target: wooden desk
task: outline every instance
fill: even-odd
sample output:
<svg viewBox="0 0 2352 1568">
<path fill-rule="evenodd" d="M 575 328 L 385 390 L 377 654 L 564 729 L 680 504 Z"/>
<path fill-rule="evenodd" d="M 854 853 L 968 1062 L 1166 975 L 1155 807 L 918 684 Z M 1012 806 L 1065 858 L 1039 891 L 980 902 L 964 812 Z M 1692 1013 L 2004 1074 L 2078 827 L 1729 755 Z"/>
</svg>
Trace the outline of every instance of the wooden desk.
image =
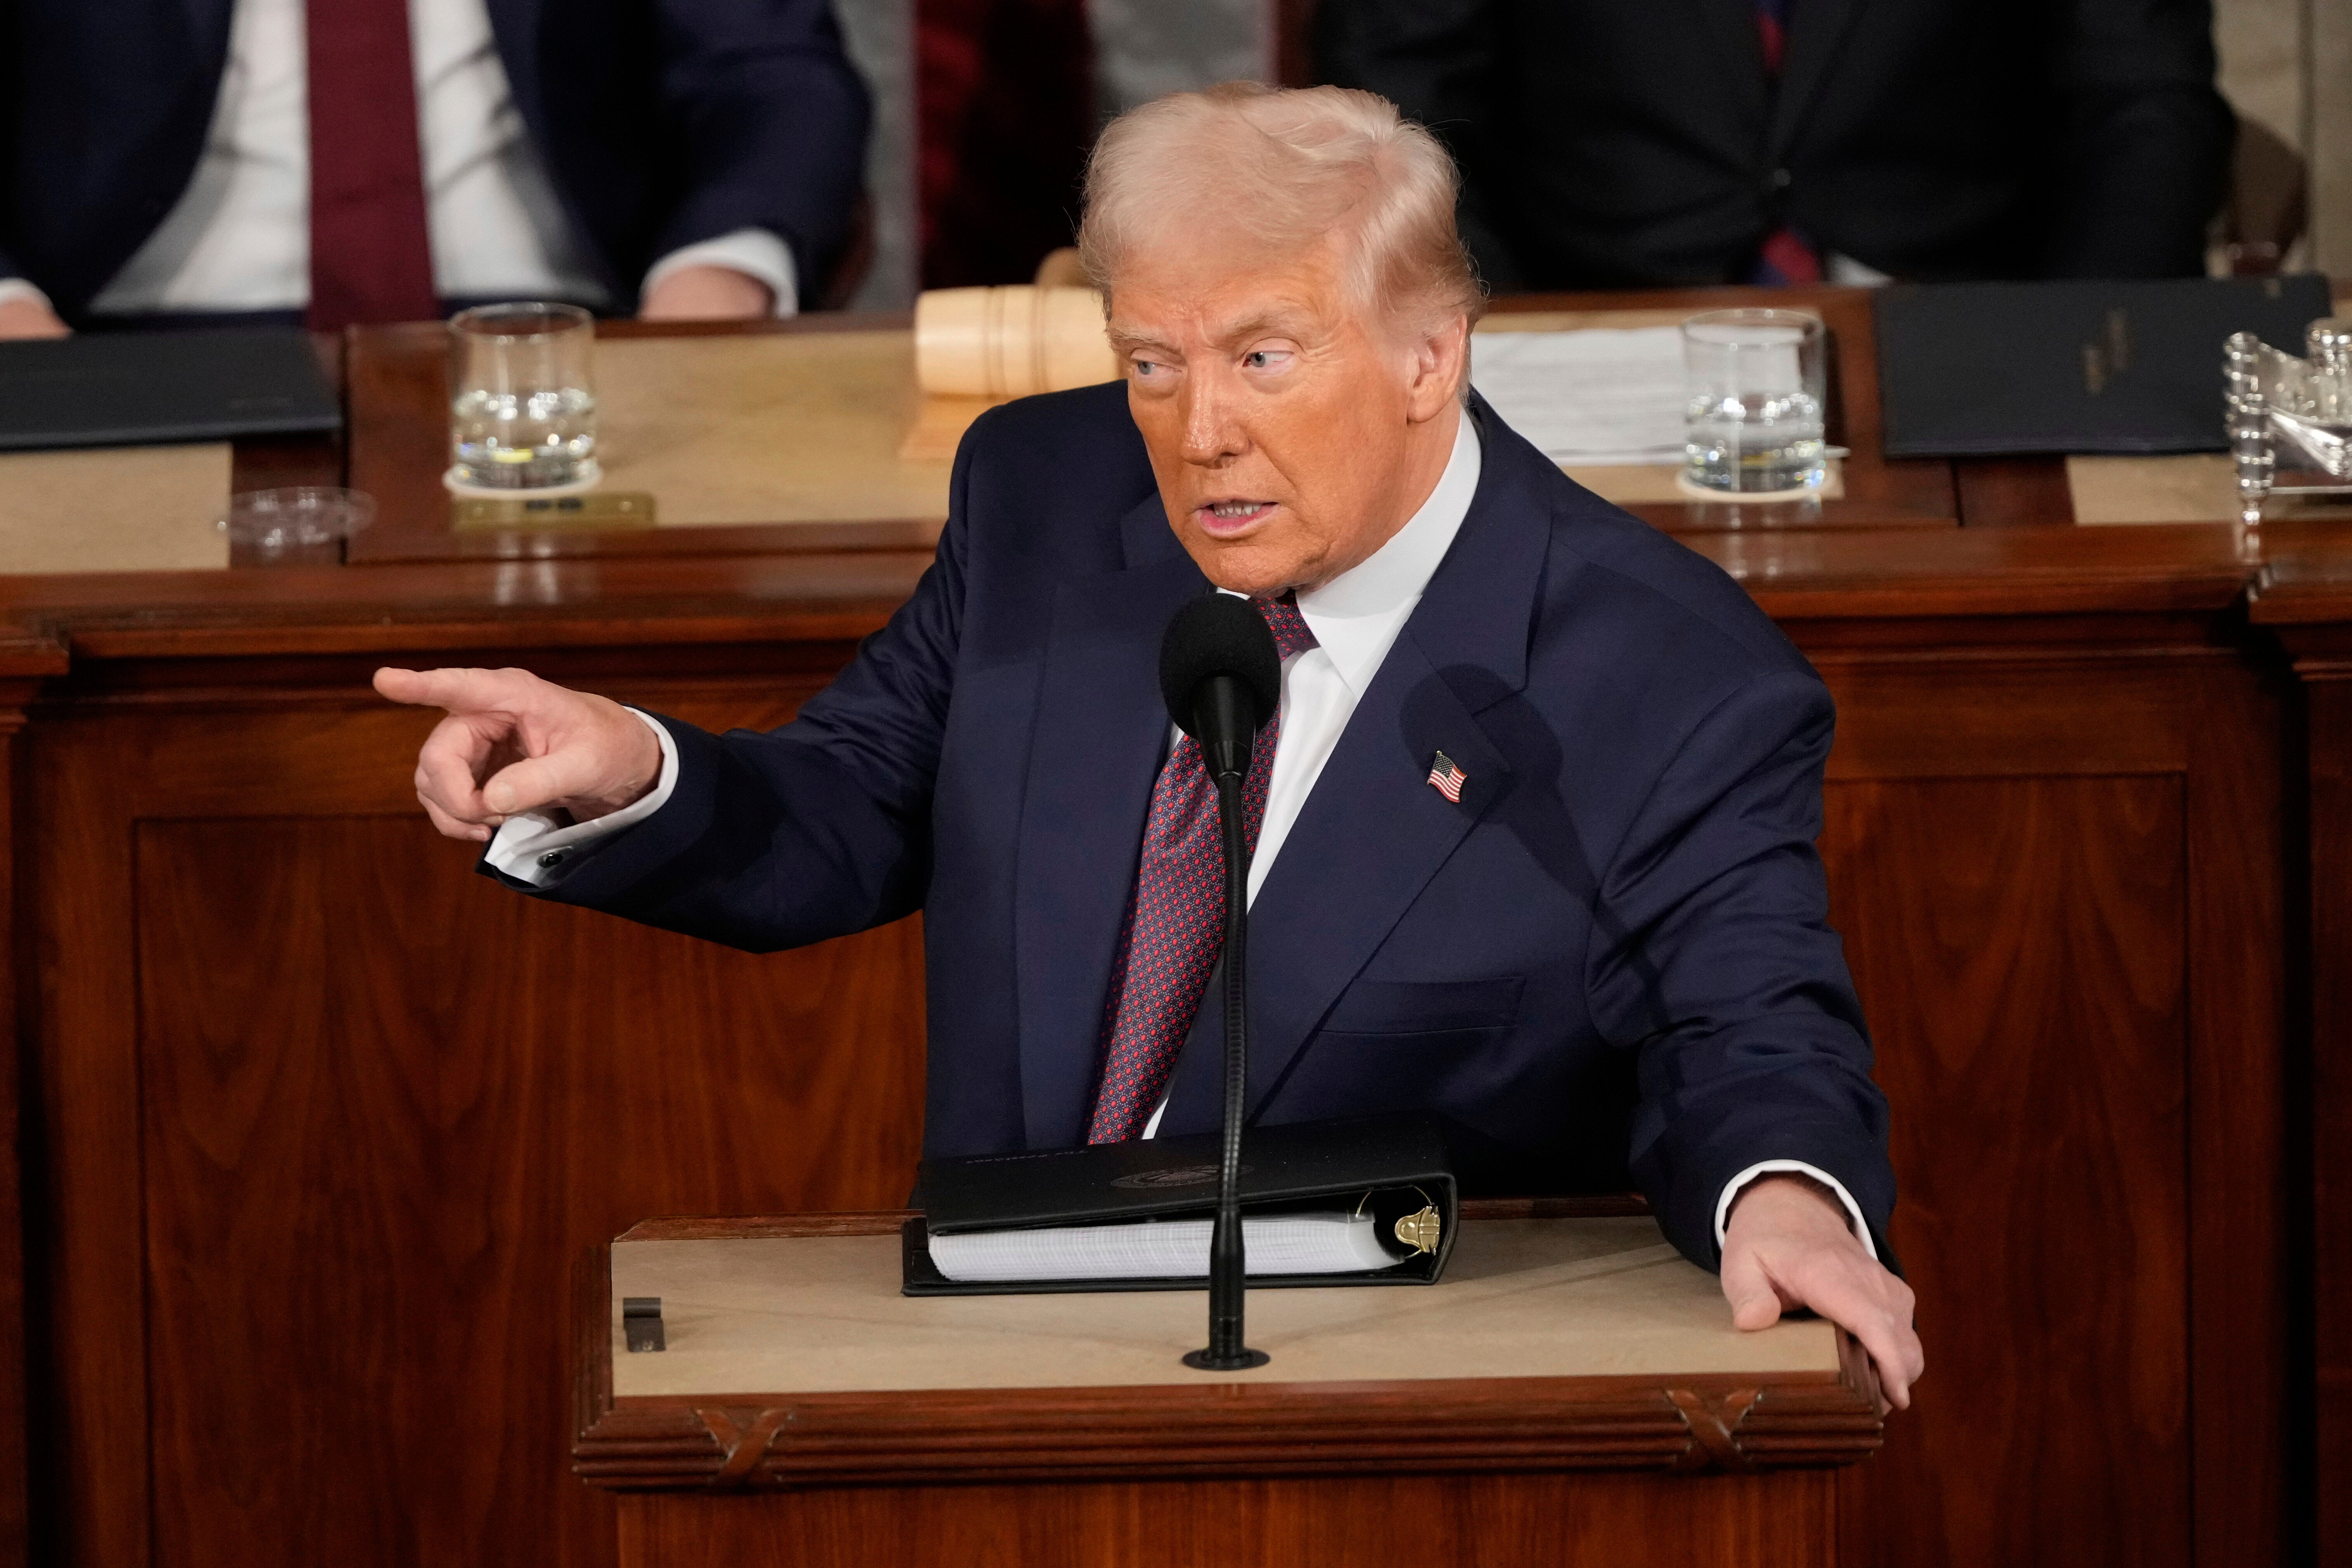
<svg viewBox="0 0 2352 1568">
<path fill-rule="evenodd" d="M 1200 1293 L 907 1299 L 898 1295 L 900 1214 L 638 1226 L 583 1268 L 579 1300 L 577 1471 L 593 1485 L 623 1492 L 616 1554 L 623 1568 L 709 1563 L 809 1565 L 886 1561 L 950 1568 L 1018 1549 L 1023 1564 L 1219 1563 L 1559 1565 L 1649 1561 L 1824 1566 L 1834 1560 L 1835 1522 L 1827 1468 L 1865 1458 L 1879 1443 L 1874 1379 L 1849 1337 L 1816 1321 L 1744 1336 L 1725 1322 L 1715 1281 L 1675 1255 L 1648 1218 L 1542 1217 L 1539 1205 L 1471 1205 L 1445 1280 L 1430 1289 L 1356 1289 L 1253 1292 L 1249 1337 L 1276 1359 L 1257 1373 L 1202 1375 L 1177 1359 L 1205 1329 Z M 619 1339 L 621 1298 L 661 1299 L 669 1349 L 632 1354 Z"/>
<path fill-rule="evenodd" d="M 558 1281 L 581 1249 L 646 1215 L 887 1208 L 906 1195 L 920 1110 L 922 978 L 917 923 L 762 959 L 503 896 L 420 820 L 406 780 L 429 716 L 382 705 L 364 686 L 377 662 L 520 664 L 713 727 L 779 723 L 908 592 L 927 556 L 912 544 L 800 548 L 635 555 L 519 538 L 504 556 L 170 575 L 0 580 L 0 729 L 10 730 L 11 936 L 22 1081 L 36 1554 L 77 1568 L 253 1568 L 330 1559 L 358 1568 L 491 1557 L 610 1563 L 613 1504 L 556 1473 L 568 1356 Z M 2268 1562 L 2296 1514 L 2290 1275 L 2292 868 L 2301 862 L 2295 691 L 2270 630 L 2246 624 L 2246 585 L 2271 554 L 2333 552 L 2324 531 L 2269 530 L 2252 551 L 2230 528 L 1975 527 L 1962 467 L 1962 525 L 1712 530 L 1660 519 L 1736 574 L 1821 668 L 1841 704 L 1822 845 L 1895 1118 L 1896 1246 L 1921 1296 L 1930 1374 L 1878 1457 L 1834 1479 L 1840 1562 L 1864 1564 Z"/>
</svg>

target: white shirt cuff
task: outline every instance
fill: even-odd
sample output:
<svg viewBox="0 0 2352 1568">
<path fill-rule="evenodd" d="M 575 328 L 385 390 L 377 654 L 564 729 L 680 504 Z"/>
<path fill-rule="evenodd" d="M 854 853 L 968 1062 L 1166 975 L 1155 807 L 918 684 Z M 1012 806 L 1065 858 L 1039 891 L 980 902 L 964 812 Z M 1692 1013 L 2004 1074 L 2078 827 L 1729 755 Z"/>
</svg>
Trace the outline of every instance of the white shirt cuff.
<svg viewBox="0 0 2352 1568">
<path fill-rule="evenodd" d="M 537 810 L 517 814 L 499 826 L 484 856 L 496 870 L 535 887 L 552 887 L 585 852 L 609 837 L 646 819 L 667 803 L 677 783 L 679 765 L 675 742 L 663 725 L 640 710 L 629 710 L 656 734 L 662 754 L 661 773 L 652 791 L 625 808 L 587 822 L 559 827 L 552 813 Z"/>
<path fill-rule="evenodd" d="M 28 300 L 54 311 L 54 304 L 44 291 L 27 279 L 21 278 L 0 278 L 0 305 L 21 300 Z"/>
<path fill-rule="evenodd" d="M 1802 1173 L 1833 1191 L 1845 1210 L 1853 1230 L 1874 1260 L 1879 1259 L 1875 1243 L 1857 1203 L 1841 1182 L 1822 1170 L 1803 1162 L 1784 1159 L 1759 1162 L 1738 1173 L 1726 1185 L 1719 1198 L 1714 1223 L 1715 1237 L 1719 1249 L 1726 1242 L 1727 1217 L 1737 1196 L 1747 1185 L 1762 1175 L 1778 1173 Z"/>
<path fill-rule="evenodd" d="M 646 273 L 641 289 L 649 294 L 660 281 L 678 270 L 694 266 L 715 266 L 737 271 L 768 286 L 773 297 L 772 316 L 780 320 L 796 315 L 798 309 L 796 268 L 791 250 L 781 237 L 763 228 L 749 227 L 685 247 L 660 258 Z"/>
</svg>

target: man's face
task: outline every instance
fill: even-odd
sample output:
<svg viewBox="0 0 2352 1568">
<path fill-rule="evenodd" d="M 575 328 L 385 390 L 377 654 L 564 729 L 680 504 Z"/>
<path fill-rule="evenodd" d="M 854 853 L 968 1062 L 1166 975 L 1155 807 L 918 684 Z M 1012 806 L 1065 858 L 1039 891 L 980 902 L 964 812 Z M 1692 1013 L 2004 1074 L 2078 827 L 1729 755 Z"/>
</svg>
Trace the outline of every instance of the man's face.
<svg viewBox="0 0 2352 1568">
<path fill-rule="evenodd" d="M 1257 595 L 1319 584 L 1367 559 L 1407 521 L 1441 476 L 1454 439 L 1454 406 L 1466 324 L 1457 321 L 1433 342 L 1400 342 L 1349 297 L 1329 245 L 1283 261 L 1235 263 L 1235 247 L 1209 238 L 1154 247 L 1118 276 L 1111 298 L 1110 337 L 1128 370 L 1130 405 L 1174 532 L 1203 572 L 1218 586 Z"/>
</svg>

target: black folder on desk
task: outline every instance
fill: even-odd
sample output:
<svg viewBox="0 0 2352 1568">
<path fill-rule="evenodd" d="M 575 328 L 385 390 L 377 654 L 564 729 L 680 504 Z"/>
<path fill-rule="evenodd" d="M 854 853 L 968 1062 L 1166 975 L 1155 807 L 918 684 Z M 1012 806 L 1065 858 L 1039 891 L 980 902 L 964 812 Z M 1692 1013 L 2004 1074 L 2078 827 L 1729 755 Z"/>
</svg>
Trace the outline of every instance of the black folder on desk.
<svg viewBox="0 0 2352 1568">
<path fill-rule="evenodd" d="M 86 334 L 66 339 L 0 342 L 0 451 L 225 440 L 259 435 L 331 433 L 342 425 L 337 399 L 320 372 L 307 334 L 296 327 Z"/>
<path fill-rule="evenodd" d="M 2027 282 L 1887 287 L 1873 298 L 1885 451 L 1891 458 L 2059 454 L 2145 455 L 2226 449 L 2221 370 L 2224 340 L 2236 331 L 2252 331 L 2280 348 L 2299 353 L 2308 322 L 2331 313 L 2327 279 L 2305 275 L 2263 279 Z"/>
<path fill-rule="evenodd" d="M 955 1281 L 941 1275 L 929 1252 L 929 1237 L 1209 1217 L 1216 1206 L 1221 1136 L 1213 1133 L 1026 1153 L 924 1161 L 917 1201 L 924 1212 L 903 1231 L 903 1293 L 910 1296 L 1202 1289 L 1203 1277 Z M 1458 1196 L 1445 1122 L 1432 1115 L 1348 1119 L 1252 1129 L 1244 1138 L 1239 1195 L 1244 1221 L 1284 1212 L 1360 1208 L 1396 1253 L 1386 1267 L 1357 1273 L 1249 1274 L 1249 1288 L 1433 1283 L 1442 1273 L 1458 1228 Z M 1427 1242 L 1426 1251 L 1397 1240 L 1400 1223 Z"/>
</svg>

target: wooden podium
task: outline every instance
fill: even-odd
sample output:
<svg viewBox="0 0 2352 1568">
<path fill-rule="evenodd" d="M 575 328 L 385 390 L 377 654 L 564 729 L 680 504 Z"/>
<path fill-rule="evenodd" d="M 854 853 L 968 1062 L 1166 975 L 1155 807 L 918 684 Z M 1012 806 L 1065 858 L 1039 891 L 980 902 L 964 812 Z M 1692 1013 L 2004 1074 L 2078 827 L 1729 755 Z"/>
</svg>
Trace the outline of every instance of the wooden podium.
<svg viewBox="0 0 2352 1568">
<path fill-rule="evenodd" d="M 1248 1341 L 1274 1361 L 1253 1373 L 1198 1374 L 1177 1359 L 1205 1336 L 1202 1292 L 907 1299 L 898 1294 L 900 1214 L 646 1223 L 597 1251 L 580 1272 L 576 1474 L 618 1494 L 622 1568 L 1015 1565 L 1336 1565 L 1828 1564 L 1835 1553 L 1830 1468 L 1868 1457 L 1881 1441 L 1874 1374 L 1849 1335 L 1816 1320 L 1747 1335 L 1732 1330 L 1715 1279 L 1675 1255 L 1649 1218 L 1517 1201 L 1468 1205 L 1447 1277 L 1439 1286 L 1252 1291 Z M 661 1299 L 666 1350 L 628 1352 L 620 1320 L 624 1297 Z"/>
</svg>

